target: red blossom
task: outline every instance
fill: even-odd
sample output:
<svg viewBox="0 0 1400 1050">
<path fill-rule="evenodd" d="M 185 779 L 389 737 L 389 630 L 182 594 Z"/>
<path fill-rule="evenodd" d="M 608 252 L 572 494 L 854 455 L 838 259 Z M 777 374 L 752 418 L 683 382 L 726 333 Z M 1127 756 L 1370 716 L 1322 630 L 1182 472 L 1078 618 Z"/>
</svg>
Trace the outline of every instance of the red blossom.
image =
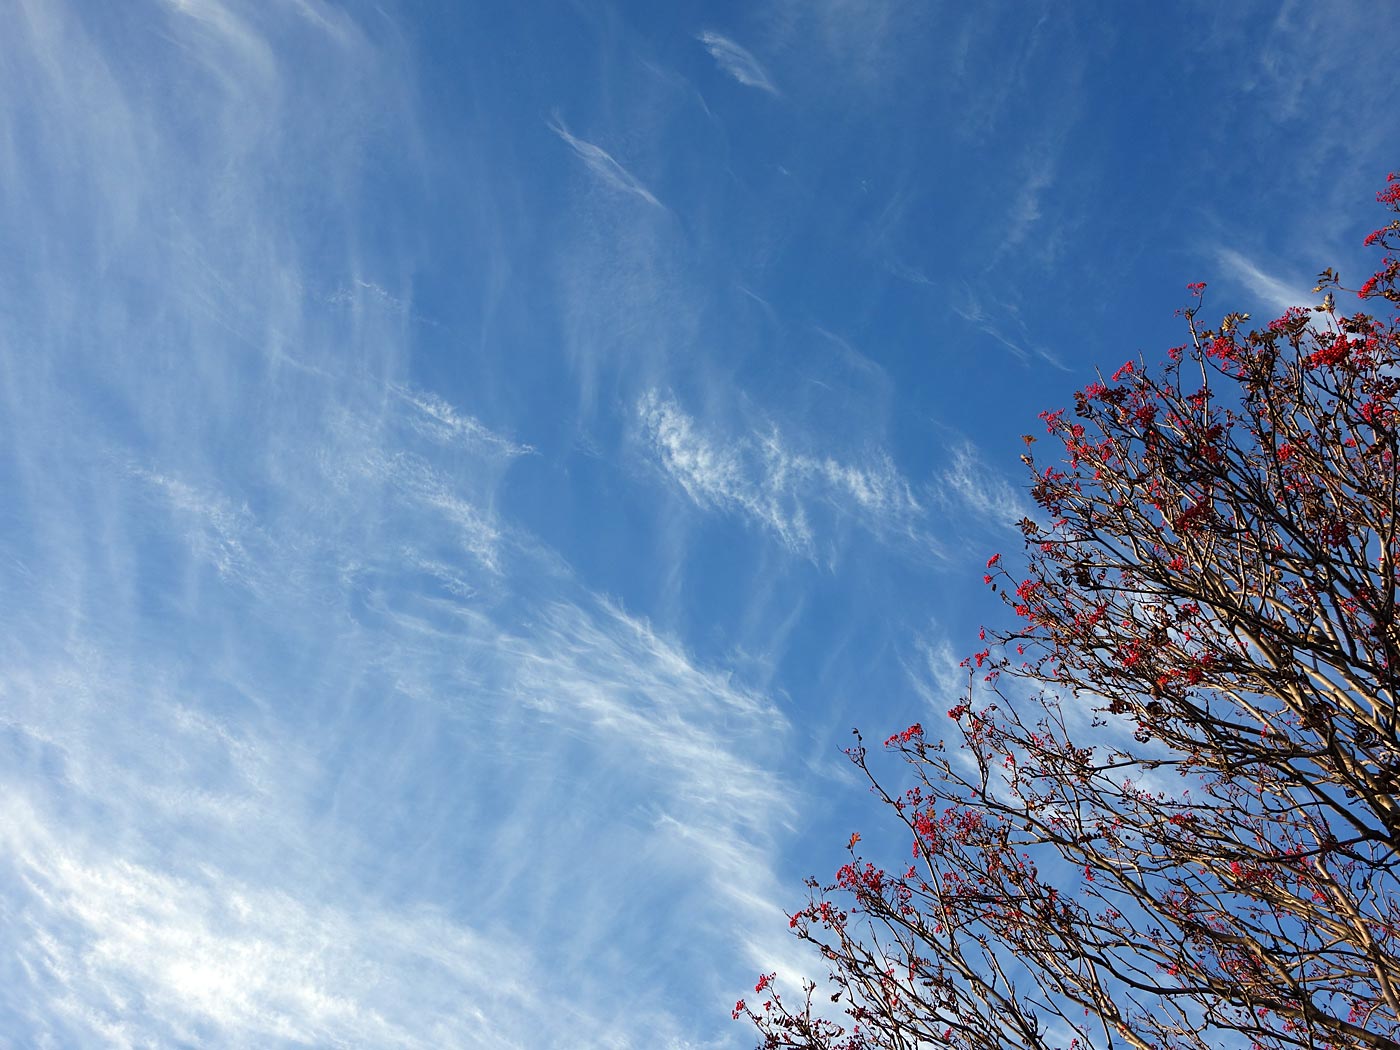
<svg viewBox="0 0 1400 1050">
<path fill-rule="evenodd" d="M 1325 366 L 1335 366 L 1344 363 L 1348 358 L 1351 345 L 1345 336 L 1341 335 L 1329 344 L 1322 347 L 1304 359 L 1309 368 L 1315 368 Z"/>
<path fill-rule="evenodd" d="M 1236 347 L 1232 339 L 1224 335 L 1215 337 L 1206 348 L 1206 356 L 1224 361 L 1229 361 L 1235 356 Z"/>
</svg>

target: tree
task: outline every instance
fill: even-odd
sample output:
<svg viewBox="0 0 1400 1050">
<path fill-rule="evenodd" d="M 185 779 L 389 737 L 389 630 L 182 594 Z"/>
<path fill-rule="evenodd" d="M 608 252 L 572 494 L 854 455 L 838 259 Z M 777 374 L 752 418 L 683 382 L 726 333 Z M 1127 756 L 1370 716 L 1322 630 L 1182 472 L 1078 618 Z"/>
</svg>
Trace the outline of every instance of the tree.
<svg viewBox="0 0 1400 1050">
<path fill-rule="evenodd" d="M 790 918 L 795 935 L 817 946 L 830 964 L 830 1002 L 809 982 L 800 1001 L 784 1000 L 769 973 L 734 1013 L 756 1024 L 764 1047 L 1169 1048 L 1400 1048 L 1400 627 L 1397 623 L 1400 396 L 1399 264 L 1391 254 L 1357 293 L 1386 316 L 1338 311 L 1339 277 L 1324 270 L 1313 309 L 1293 309 L 1256 331 L 1238 313 L 1205 327 L 1203 284 L 1190 285 L 1189 340 L 1155 370 L 1133 361 L 1075 394 L 1073 411 L 1042 415 L 1056 455 L 1045 465 L 1025 438 L 1039 520 L 1024 519 L 1025 571 L 1014 576 L 1000 554 L 989 559 L 985 582 L 1006 600 L 1015 618 L 968 661 L 969 692 L 947 712 L 957 731 L 945 746 L 914 724 L 884 742 L 907 763 L 911 787 L 887 790 L 858 735 L 849 756 L 912 841 L 912 858 L 888 870 L 863 857 L 853 834 L 847 863 Z M 1400 246 L 1399 219 L 1366 238 L 1390 252 Z M 1400 175 L 1391 174 L 1379 201 L 1400 213 Z"/>
</svg>

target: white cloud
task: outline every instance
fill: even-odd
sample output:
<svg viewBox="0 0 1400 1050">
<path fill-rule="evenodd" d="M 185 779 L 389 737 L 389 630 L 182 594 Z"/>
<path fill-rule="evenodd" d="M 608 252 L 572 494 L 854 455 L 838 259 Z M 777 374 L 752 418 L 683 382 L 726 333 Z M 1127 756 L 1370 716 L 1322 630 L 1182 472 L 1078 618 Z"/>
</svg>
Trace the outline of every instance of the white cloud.
<svg viewBox="0 0 1400 1050">
<path fill-rule="evenodd" d="M 1218 263 L 1225 268 L 1228 276 L 1257 296 L 1269 307 L 1280 314 L 1289 307 L 1310 305 L 1318 298 L 1311 294 L 1311 286 L 1292 282 L 1275 274 L 1268 273 L 1257 264 L 1237 250 L 1220 246 L 1215 252 Z"/>
<path fill-rule="evenodd" d="M 699 507 L 738 513 L 774 533 L 789 551 L 814 558 L 819 543 L 814 521 L 825 512 L 852 519 L 882 539 L 899 538 L 930 542 L 919 528 L 925 512 L 910 487 L 886 455 L 879 452 L 860 464 L 792 450 L 776 428 L 725 441 L 706 432 L 673 400 L 650 391 L 639 400 L 637 410 L 647 444 L 664 469 Z"/>
<path fill-rule="evenodd" d="M 1012 303 L 994 301 L 992 309 L 988 309 L 969 285 L 964 284 L 959 298 L 951 303 L 951 308 L 955 314 L 976 327 L 1008 349 L 1023 364 L 1030 363 L 1034 356 L 1061 370 L 1068 370 L 1058 357 L 1037 342 L 1022 319 L 1018 308 Z"/>
<path fill-rule="evenodd" d="M 1007 229 L 998 247 L 997 258 L 1001 257 L 1026 241 L 1042 217 L 1042 197 L 1053 184 L 1055 175 L 1053 154 L 1044 150 L 1037 162 L 1028 166 L 1028 170 L 1018 186 L 1007 220 Z"/>
<path fill-rule="evenodd" d="M 732 40 L 712 31 L 704 31 L 697 37 L 714 58 L 722 70 L 742 84 L 774 94 L 778 93 L 768 74 L 752 54 Z"/>
<path fill-rule="evenodd" d="M 129 861 L 96 842 L 57 831 L 9 794 L 0 821 L 0 838 L 18 883 L 7 895 L 24 909 L 16 947 L 34 993 L 44 996 L 47 1015 L 35 1017 L 34 1036 L 73 1045 L 95 1035 L 122 1047 L 197 1042 L 207 1046 L 331 1045 L 425 1048 L 451 1044 L 501 1048 L 521 1046 L 519 1012 L 540 1013 L 529 978 L 538 965 L 497 933 L 489 940 L 428 909 L 421 914 L 389 911 L 367 900 L 346 908 L 240 880 L 210 863 L 178 875 Z"/>
<path fill-rule="evenodd" d="M 951 462 L 940 474 L 941 491 L 945 499 L 969 511 L 987 525 L 1009 529 L 1024 517 L 1034 517 L 1033 508 L 1020 492 L 981 459 L 975 447 L 967 442 L 962 442 L 951 449 Z"/>
<path fill-rule="evenodd" d="M 737 510 L 775 532 L 787 548 L 807 552 L 812 545 L 812 535 L 801 506 L 785 505 L 783 490 L 787 480 L 778 472 L 765 477 L 752 476 L 739 451 L 712 442 L 698 430 L 693 420 L 673 401 L 660 399 L 653 391 L 641 400 L 637 408 L 647 436 L 667 472 L 678 482 L 693 501 L 705 508 Z"/>
<path fill-rule="evenodd" d="M 137 467 L 131 467 L 131 475 L 157 493 L 178 521 L 177 528 L 194 554 L 212 565 L 221 576 L 251 588 L 260 586 L 261 571 L 257 555 L 248 548 L 259 546 L 261 538 L 252 515 L 246 505 L 236 505 L 216 493 L 206 492 L 177 479 Z"/>
<path fill-rule="evenodd" d="M 535 450 L 529 445 L 515 443 L 494 432 L 472 416 L 461 413 L 443 398 L 433 393 L 416 390 L 404 385 L 396 385 L 393 391 L 416 411 L 409 416 L 409 426 L 440 443 L 461 443 L 511 457 L 532 454 Z"/>
<path fill-rule="evenodd" d="M 644 1032 L 678 1029 L 650 985 L 626 988 L 639 1007 L 624 1024 L 609 1016 L 629 955 L 724 928 L 730 956 L 747 952 L 748 929 L 779 916 L 772 844 L 795 810 L 789 789 L 767 763 L 789 730 L 775 704 L 721 670 L 702 668 L 677 642 L 584 589 L 524 537 L 507 537 L 493 572 L 469 559 L 445 563 L 427 554 L 456 532 L 452 519 L 414 513 L 406 547 L 382 548 L 387 497 L 413 509 L 435 483 L 388 447 L 374 460 L 399 473 L 349 472 L 320 520 L 368 524 L 319 529 L 303 518 L 252 521 L 247 510 L 232 515 L 229 532 L 258 534 L 265 581 L 244 624 L 225 626 L 192 659 L 181 636 L 130 653 L 99 649 L 109 631 L 126 646 L 139 624 L 114 607 L 99 633 L 40 645 L 16 633 L 8 644 L 28 654 L 0 692 L 0 750 L 9 773 L 0 777 L 0 898 L 24 923 L 6 936 L 19 947 L 32 1032 L 63 1044 L 257 1046 L 308 1045 L 521 1047 L 581 1038 L 593 1045 L 652 1046 Z M 157 488 L 197 521 L 224 516 L 225 503 L 160 475 L 130 479 Z M 307 668 L 262 665 L 253 635 L 268 628 Z M 441 589 L 429 600 L 453 616 L 429 618 L 403 571 L 423 572 Z M 641 940 L 619 934 L 612 915 L 657 906 Z M 362 628 L 333 613 L 372 589 L 375 620 Z M 408 858 L 451 879 L 448 895 L 406 872 Z M 229 596 L 211 587 L 200 615 L 217 617 Z M 527 945 L 554 943 L 564 923 L 569 936 L 543 960 Z M 325 565 L 353 567 L 327 588 Z M 563 1015 L 548 1003 L 563 994 L 576 1004 Z M 471 847 L 449 843 L 472 827 Z M 384 896 L 423 901 L 408 910 Z M 665 897 L 685 905 L 660 913 Z"/>
<path fill-rule="evenodd" d="M 958 703 L 966 694 L 969 684 L 970 675 L 953 649 L 948 639 L 935 629 L 916 642 L 917 664 L 906 662 L 905 669 L 908 682 L 927 704 L 932 715 L 939 716 Z M 935 718 L 934 725 L 941 725 Z"/>
<path fill-rule="evenodd" d="M 603 181 L 618 190 L 638 196 L 653 206 L 662 207 L 660 202 L 647 187 L 601 147 L 573 136 L 557 118 L 548 122 L 549 128 L 564 141 L 583 162 Z"/>
<path fill-rule="evenodd" d="M 733 735 L 755 733 L 770 739 L 786 730 L 786 722 L 768 700 L 739 686 L 724 674 L 697 669 L 679 646 L 656 634 L 647 624 L 604 602 L 592 613 L 572 603 L 554 601 L 538 612 L 531 636 L 511 645 L 523 656 L 513 671 L 513 691 L 525 702 L 566 720 L 581 719 L 614 746 L 622 747 L 639 762 L 662 770 L 685 823 L 727 828 L 749 827 L 751 833 L 771 820 L 784 818 L 789 806 L 774 774 L 762 769 L 733 746 Z"/>
</svg>

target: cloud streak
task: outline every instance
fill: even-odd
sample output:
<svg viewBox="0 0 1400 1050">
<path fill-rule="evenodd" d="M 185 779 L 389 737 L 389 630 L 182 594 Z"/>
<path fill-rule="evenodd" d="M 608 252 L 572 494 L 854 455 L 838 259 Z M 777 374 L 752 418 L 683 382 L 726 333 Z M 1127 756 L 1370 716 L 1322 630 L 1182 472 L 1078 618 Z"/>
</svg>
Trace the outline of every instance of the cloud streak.
<svg viewBox="0 0 1400 1050">
<path fill-rule="evenodd" d="M 662 204 L 642 182 L 633 175 L 601 147 L 576 137 L 556 118 L 546 122 L 548 126 L 601 181 L 619 191 L 637 196 L 654 207 L 663 208 Z"/>
<path fill-rule="evenodd" d="M 919 530 L 924 511 L 909 485 L 886 455 L 879 454 L 860 464 L 790 449 L 776 428 L 727 440 L 707 432 L 672 399 L 651 390 L 638 401 L 637 412 L 645 444 L 661 467 L 698 506 L 738 514 L 772 533 L 789 551 L 811 559 L 831 538 L 818 536 L 819 518 L 850 519 L 881 539 L 929 540 Z"/>
<path fill-rule="evenodd" d="M 944 503 L 959 506 L 973 515 L 984 525 L 1007 530 L 1026 517 L 1035 517 L 1033 508 L 1016 489 L 982 460 L 975 447 L 966 441 L 951 449 L 951 463 L 939 473 L 939 490 Z"/>
<path fill-rule="evenodd" d="M 1276 275 L 1265 272 L 1253 261 L 1237 250 L 1225 247 L 1216 248 L 1216 261 L 1224 267 L 1229 277 L 1236 281 L 1262 300 L 1268 306 L 1280 314 L 1290 307 L 1308 304 L 1316 300 L 1307 286 L 1293 284 Z"/>
<path fill-rule="evenodd" d="M 452 1043 L 505 1048 L 519 1045 L 513 1012 L 539 1010 L 527 982 L 536 965 L 526 954 L 495 936 L 491 941 L 437 913 L 395 913 L 363 901 L 351 908 L 329 905 L 238 879 L 210 864 L 178 875 L 130 861 L 91 842 L 57 836 L 37 814 L 11 804 L 0 832 L 24 916 L 18 957 L 46 1013 L 30 1017 L 34 1033 L 71 1046 L 96 1037 L 116 1047 L 201 1043 L 207 1046 L 371 1045 L 416 1050 Z"/>
<path fill-rule="evenodd" d="M 777 95 L 777 89 L 766 71 L 753 54 L 730 39 L 714 31 L 704 31 L 696 38 L 703 44 L 723 71 L 741 84 Z"/>
<path fill-rule="evenodd" d="M 404 385 L 398 385 L 393 388 L 396 394 L 417 411 L 410 416 L 409 424 L 420 433 L 439 443 L 446 444 L 457 443 L 510 457 L 534 454 L 535 450 L 527 444 L 517 444 L 492 431 L 477 419 L 460 412 L 443 398 L 430 392 L 416 390 Z"/>
<path fill-rule="evenodd" d="M 1020 312 L 1014 304 L 999 302 L 994 304 L 997 313 L 988 310 L 970 286 L 963 284 L 961 298 L 953 303 L 951 308 L 956 315 L 977 328 L 1007 349 L 1023 364 L 1028 364 L 1036 357 L 1063 371 L 1068 371 L 1063 362 L 1054 354 L 1037 343 L 1020 316 Z"/>
</svg>

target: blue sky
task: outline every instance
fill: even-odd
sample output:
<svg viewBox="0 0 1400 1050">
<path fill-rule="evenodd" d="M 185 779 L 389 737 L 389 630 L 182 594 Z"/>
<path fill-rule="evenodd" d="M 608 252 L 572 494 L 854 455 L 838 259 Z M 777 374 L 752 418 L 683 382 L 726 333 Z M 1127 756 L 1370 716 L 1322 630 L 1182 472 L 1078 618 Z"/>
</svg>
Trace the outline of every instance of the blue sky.
<svg viewBox="0 0 1400 1050">
<path fill-rule="evenodd" d="M 806 874 L 834 871 L 852 829 L 879 841 L 879 817 L 839 753 L 855 724 L 874 737 L 950 707 L 979 624 L 999 617 L 979 581 L 987 554 L 1017 548 L 1020 436 L 1102 368 L 1179 343 L 1186 282 L 1207 280 L 1211 305 L 1263 314 L 1308 296 L 1323 265 L 1359 285 L 1400 91 L 1375 48 L 1400 28 L 1384 5 L 935 4 L 881 0 L 754 0 L 748 4 L 431 3 L 7 0 L 0 84 L 0 906 L 0 1047 L 746 1047 L 751 1037 L 727 1013 L 760 969 L 820 972 L 786 931 Z"/>
</svg>

